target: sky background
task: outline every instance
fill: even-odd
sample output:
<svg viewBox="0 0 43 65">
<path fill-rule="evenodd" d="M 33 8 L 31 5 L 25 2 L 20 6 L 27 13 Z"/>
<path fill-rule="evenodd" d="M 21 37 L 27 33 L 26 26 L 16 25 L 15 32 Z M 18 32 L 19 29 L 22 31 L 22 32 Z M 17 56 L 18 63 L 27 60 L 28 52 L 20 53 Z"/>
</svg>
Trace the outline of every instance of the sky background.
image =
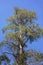
<svg viewBox="0 0 43 65">
<path fill-rule="evenodd" d="M 1 42 L 4 38 L 4 36 L 2 32 L 2 28 L 7 24 L 6 19 L 10 16 L 12 16 L 14 11 L 13 7 L 16 6 L 17 6 L 22 9 L 23 8 L 27 9 L 28 10 L 35 11 L 37 15 L 37 18 L 36 23 L 37 23 L 41 26 L 39 27 L 43 27 L 43 0 L 0 0 L 0 40 Z M 28 49 L 32 49 L 36 50 L 40 52 L 43 52 L 43 38 L 41 38 L 31 44 L 28 44 Z"/>
</svg>

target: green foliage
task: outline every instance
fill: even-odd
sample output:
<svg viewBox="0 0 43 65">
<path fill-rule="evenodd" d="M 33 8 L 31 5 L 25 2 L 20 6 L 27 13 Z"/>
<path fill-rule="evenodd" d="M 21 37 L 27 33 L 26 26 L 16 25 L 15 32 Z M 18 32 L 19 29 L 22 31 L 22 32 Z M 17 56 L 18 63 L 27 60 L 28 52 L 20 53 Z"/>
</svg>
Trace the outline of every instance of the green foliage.
<svg viewBox="0 0 43 65">
<path fill-rule="evenodd" d="M 43 29 L 42 28 L 40 28 L 40 26 L 36 24 L 35 22 L 32 22 L 37 19 L 36 13 L 32 11 L 28 11 L 26 9 L 19 9 L 19 8 L 15 8 L 15 12 L 14 12 L 14 15 L 8 18 L 7 20 L 8 20 L 9 23 L 8 23 L 8 26 L 5 27 L 5 28 L 3 28 L 3 31 L 5 33 L 6 32 L 6 34 L 5 34 L 5 40 L 8 41 L 6 43 L 8 42 L 8 44 L 11 44 L 9 42 L 11 42 L 12 43 L 13 42 L 13 47 L 15 47 L 16 45 L 17 51 L 16 51 L 16 54 L 14 53 L 14 56 L 15 57 L 18 64 L 20 65 L 26 65 L 26 62 L 25 61 L 28 60 L 26 59 L 27 55 L 24 53 L 25 51 L 24 48 L 29 39 L 30 42 L 33 42 L 34 40 L 37 40 L 39 38 L 42 37 L 43 34 Z M 20 55 L 20 47 L 19 46 L 20 46 L 20 44 L 22 45 L 22 50 L 23 52 L 22 55 Z M 18 56 L 15 56 L 15 55 L 17 55 L 18 52 Z M 15 48 L 13 48 L 15 50 Z M 20 58 L 18 59 L 18 57 Z M 19 62 L 17 60 L 19 60 Z M 20 35 L 21 35 L 21 38 Z M 1 45 L 2 46 L 3 44 Z M 7 31 L 7 32 L 6 31 Z M 17 48 L 18 47 L 18 48 Z M 12 48 L 11 48 L 12 49 Z M 38 58 L 39 59 L 39 58 Z M 20 64 L 19 64 L 20 63 Z"/>
<path fill-rule="evenodd" d="M 41 59 L 41 54 L 40 53 L 36 53 L 35 57 L 36 59 L 36 61 L 40 61 Z"/>
<path fill-rule="evenodd" d="M 3 29 L 3 32 L 7 31 L 5 30 L 10 30 L 14 32 L 15 34 L 16 36 L 16 33 L 15 33 L 16 31 L 19 36 L 21 34 L 23 39 L 25 37 L 26 37 L 27 40 L 27 37 L 29 41 L 30 39 L 30 43 L 31 42 L 42 36 L 43 30 L 43 29 L 40 28 L 39 25 L 36 24 L 35 26 L 35 22 L 34 24 L 33 20 L 36 19 L 36 15 L 35 12 L 25 10 L 24 8 L 23 10 L 16 8 L 19 10 L 15 10 L 15 14 L 7 20 L 10 22 L 8 26 Z M 13 34 L 11 32 L 7 34 L 7 37 L 10 38 L 12 37 L 13 39 Z M 21 30 L 21 33 L 20 32 Z M 40 31 L 41 31 L 41 32 L 40 33 Z M 15 36 L 14 35 L 14 37 L 15 37 Z M 23 40 L 23 41 L 24 41 L 25 40 Z"/>
<path fill-rule="evenodd" d="M 9 64 L 10 63 L 10 59 L 4 54 L 0 56 L 0 65 L 1 65 L 1 61 L 5 61 Z"/>
</svg>

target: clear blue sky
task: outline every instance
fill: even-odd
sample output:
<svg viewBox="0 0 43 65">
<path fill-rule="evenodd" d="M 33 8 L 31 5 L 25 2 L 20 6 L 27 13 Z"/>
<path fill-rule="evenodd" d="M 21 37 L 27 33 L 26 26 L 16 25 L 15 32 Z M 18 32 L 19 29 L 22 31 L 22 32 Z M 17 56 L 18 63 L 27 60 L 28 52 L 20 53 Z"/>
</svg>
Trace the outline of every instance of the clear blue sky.
<svg viewBox="0 0 43 65">
<path fill-rule="evenodd" d="M 6 24 L 6 20 L 9 16 L 13 15 L 13 10 L 14 12 L 13 8 L 14 6 L 18 6 L 20 8 L 26 8 L 27 10 L 31 10 L 36 12 L 38 20 L 35 22 L 38 22 L 41 27 L 43 27 L 43 0 L 0 0 L 0 41 L 2 41 L 4 37 L 1 30 Z M 38 51 L 43 52 L 43 38 L 39 39 L 31 44 L 30 46 L 30 43 L 28 48 L 30 49 L 34 49 Z"/>
</svg>

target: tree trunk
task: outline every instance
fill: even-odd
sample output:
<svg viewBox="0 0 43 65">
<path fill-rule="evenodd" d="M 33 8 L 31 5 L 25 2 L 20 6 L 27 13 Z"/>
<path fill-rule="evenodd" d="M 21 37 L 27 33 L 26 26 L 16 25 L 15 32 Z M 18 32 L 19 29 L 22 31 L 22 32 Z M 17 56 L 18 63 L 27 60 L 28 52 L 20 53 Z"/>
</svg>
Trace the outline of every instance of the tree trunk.
<svg viewBox="0 0 43 65">
<path fill-rule="evenodd" d="M 21 43 L 20 46 L 20 65 L 23 65 L 23 61 L 22 57 L 23 51 Z"/>
<path fill-rule="evenodd" d="M 20 56 L 22 53 L 23 52 L 21 42 L 20 44 Z M 20 40 L 22 38 L 21 33 L 21 29 L 20 32 Z"/>
<path fill-rule="evenodd" d="M 21 44 L 21 42 L 19 46 L 20 48 L 20 52 L 19 50 L 20 54 L 20 61 L 21 59 L 20 64 L 21 65 L 23 65 L 23 59 L 21 58 L 23 53 L 23 48 Z M 22 38 L 21 31 L 20 29 L 20 40 Z"/>
<path fill-rule="evenodd" d="M 20 43 L 20 55 L 23 53 L 22 46 Z"/>
</svg>

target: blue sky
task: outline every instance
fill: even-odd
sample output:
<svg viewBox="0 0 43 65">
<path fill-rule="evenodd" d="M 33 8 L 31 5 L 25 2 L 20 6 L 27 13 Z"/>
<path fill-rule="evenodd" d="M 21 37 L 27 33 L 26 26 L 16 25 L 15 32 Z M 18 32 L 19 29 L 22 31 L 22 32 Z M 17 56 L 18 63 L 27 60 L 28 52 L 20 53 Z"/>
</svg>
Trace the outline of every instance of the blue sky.
<svg viewBox="0 0 43 65">
<path fill-rule="evenodd" d="M 18 6 L 20 8 L 24 8 L 28 10 L 35 11 L 37 15 L 37 19 L 36 23 L 39 23 L 40 27 L 43 27 L 43 0 L 0 0 L 0 41 L 2 41 L 4 37 L 4 35 L 2 33 L 1 29 L 7 24 L 6 20 L 9 16 L 13 15 L 14 9 L 13 8 L 14 6 Z M 38 51 L 43 52 L 43 38 L 41 38 L 31 44 L 27 45 L 30 46 L 28 48 L 30 49 L 34 49 Z"/>
</svg>

